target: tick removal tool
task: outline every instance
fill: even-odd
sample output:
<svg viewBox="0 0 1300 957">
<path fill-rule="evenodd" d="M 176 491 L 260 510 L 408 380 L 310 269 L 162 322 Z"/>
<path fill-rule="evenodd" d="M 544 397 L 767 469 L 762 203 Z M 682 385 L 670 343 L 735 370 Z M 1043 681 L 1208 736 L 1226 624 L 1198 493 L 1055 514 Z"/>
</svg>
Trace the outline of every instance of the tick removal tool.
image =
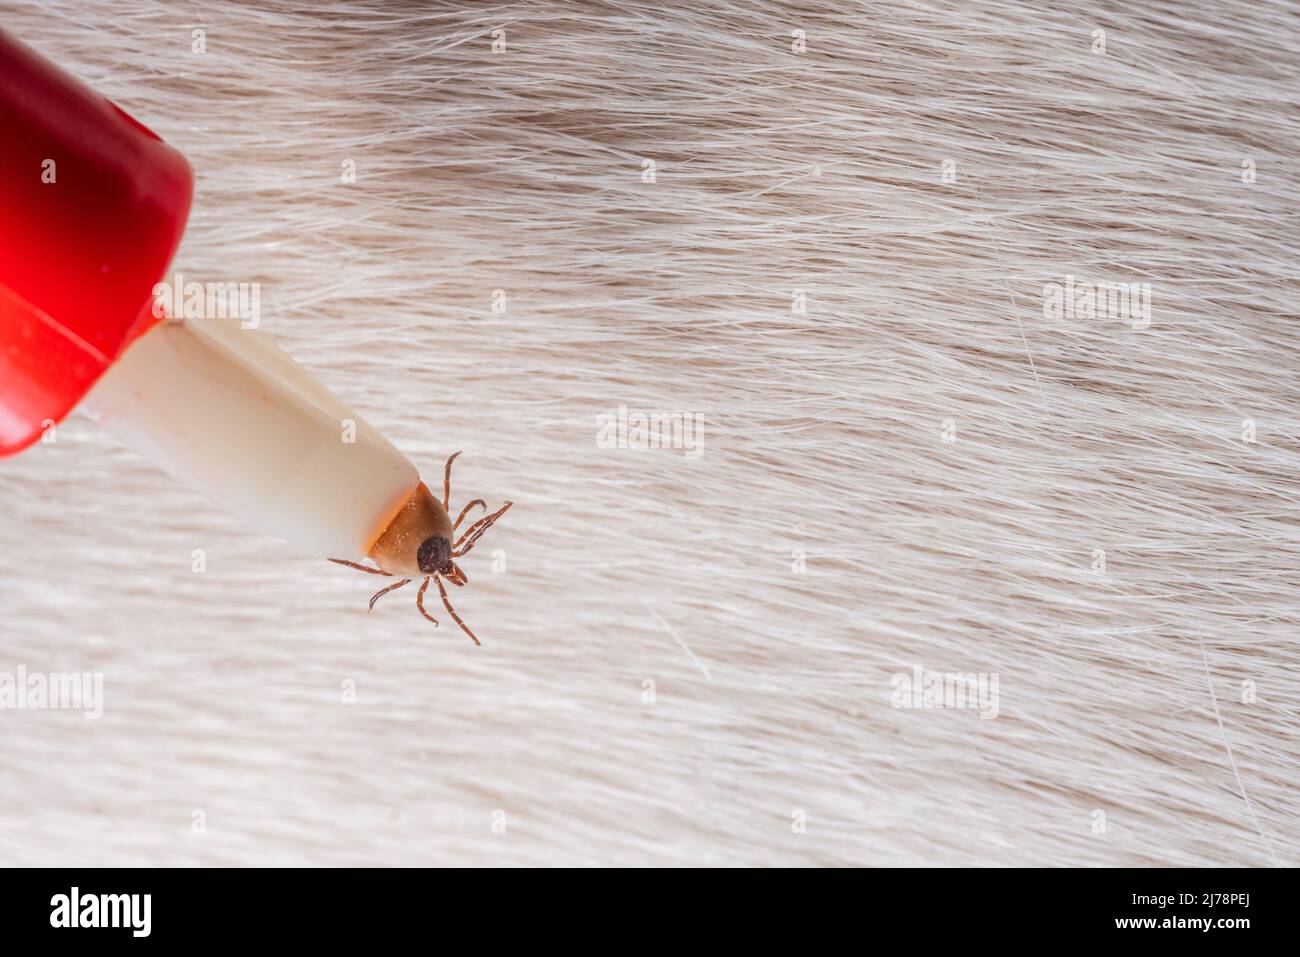
<svg viewBox="0 0 1300 957">
<path fill-rule="evenodd" d="M 449 603 L 444 580 L 460 587 L 469 580 L 457 563 L 512 503 L 488 514 L 484 500 L 475 499 L 450 518 L 450 457 L 445 464 L 441 499 L 434 496 L 405 455 L 265 337 L 237 322 L 215 319 L 169 319 L 159 305 L 160 282 L 180 241 L 193 195 L 193 173 L 182 155 L 126 113 L 0 29 L 0 456 L 18 454 L 77 407 L 127 444 L 248 522 L 343 565 L 396 580 L 370 599 L 421 579 L 416 605 L 426 619 L 438 623 L 424 608 L 425 591 L 434 581 L 449 615 L 478 643 Z M 487 513 L 461 530 L 462 523 L 475 506 Z"/>
</svg>

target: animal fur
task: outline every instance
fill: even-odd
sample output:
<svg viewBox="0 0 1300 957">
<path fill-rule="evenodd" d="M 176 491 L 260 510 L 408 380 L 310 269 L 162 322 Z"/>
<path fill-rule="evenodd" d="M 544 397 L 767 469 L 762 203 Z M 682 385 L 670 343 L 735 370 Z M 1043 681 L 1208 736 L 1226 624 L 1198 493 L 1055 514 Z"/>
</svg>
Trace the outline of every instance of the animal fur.
<svg viewBox="0 0 1300 957">
<path fill-rule="evenodd" d="M 421 620 L 406 589 L 365 610 L 376 582 L 246 528 L 75 415 L 46 443 L 0 465 L 0 670 L 103 672 L 105 713 L 97 722 L 64 711 L 2 711 L 0 846 L 5 864 L 1296 865 L 1300 855 L 1296 324 L 1300 23 L 1294 2 L 875 3 L 625 2 L 455 3 L 3 0 L 3 26 L 104 93 L 188 155 L 198 178 L 192 219 L 173 268 L 194 279 L 261 283 L 262 329 L 379 427 L 432 479 L 459 448 L 452 499 L 517 503 L 470 557 L 456 604 L 485 646 Z M 601 447 L 597 420 L 620 410 L 702 415 L 702 451 Z M 1150 323 L 1044 315 L 1049 288 L 1074 281 L 1149 284 Z M 897 707 L 900 678 L 916 670 L 998 677 L 997 717 L 970 709 Z"/>
</svg>

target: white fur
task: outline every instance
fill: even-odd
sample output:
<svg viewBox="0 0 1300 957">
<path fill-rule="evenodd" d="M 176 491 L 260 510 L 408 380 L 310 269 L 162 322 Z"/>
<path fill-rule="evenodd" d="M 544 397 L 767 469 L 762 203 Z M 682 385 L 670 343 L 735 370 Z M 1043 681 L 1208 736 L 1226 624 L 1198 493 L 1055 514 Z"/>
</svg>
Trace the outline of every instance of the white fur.
<svg viewBox="0 0 1300 957">
<path fill-rule="evenodd" d="M 435 481 L 446 455 L 460 448 L 452 498 L 517 502 L 464 564 L 471 580 L 454 600 L 485 646 L 419 619 L 409 587 L 365 608 L 380 580 L 314 560 L 229 518 L 75 416 L 48 443 L 0 464 L 0 670 L 103 671 L 105 716 L 2 711 L 0 848 L 16 864 L 1294 864 L 1300 859 L 1297 460 L 1295 330 L 1300 39 L 1294 3 L 876 4 L 743 2 L 478 4 L 35 0 L 7 6 L 3 26 L 100 89 L 183 151 L 198 173 L 194 213 L 175 267 L 194 280 L 262 282 L 263 329 L 378 426 Z M 1044 285 L 1066 277 L 1151 284 L 1151 326 L 1043 316 Z M 596 418 L 619 408 L 704 414 L 704 454 L 598 447 Z M 999 715 L 892 707 L 893 676 L 914 669 L 998 675 Z"/>
</svg>

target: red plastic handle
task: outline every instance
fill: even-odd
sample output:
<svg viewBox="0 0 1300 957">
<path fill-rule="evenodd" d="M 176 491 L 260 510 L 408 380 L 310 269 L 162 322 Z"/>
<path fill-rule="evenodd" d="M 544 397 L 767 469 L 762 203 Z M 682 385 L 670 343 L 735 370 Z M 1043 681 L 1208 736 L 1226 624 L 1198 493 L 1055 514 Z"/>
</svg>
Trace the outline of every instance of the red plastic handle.
<svg viewBox="0 0 1300 957">
<path fill-rule="evenodd" d="M 60 421 L 131 342 L 157 321 L 152 312 L 153 286 L 161 279 L 180 241 L 192 198 L 193 176 L 185 157 L 103 97 L 0 29 L 0 456 L 16 453 L 37 439 L 48 421 Z"/>
</svg>

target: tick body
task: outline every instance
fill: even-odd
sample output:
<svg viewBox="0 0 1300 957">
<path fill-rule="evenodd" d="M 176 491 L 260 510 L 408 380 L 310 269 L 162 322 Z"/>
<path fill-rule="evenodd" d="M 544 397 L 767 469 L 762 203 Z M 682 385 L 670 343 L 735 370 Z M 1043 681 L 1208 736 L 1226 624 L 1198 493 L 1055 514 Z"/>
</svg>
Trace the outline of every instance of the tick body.
<svg viewBox="0 0 1300 957">
<path fill-rule="evenodd" d="M 369 600 L 371 610 L 380 597 L 418 579 L 423 579 L 417 595 L 417 606 L 422 615 L 436 626 L 439 622 L 424 608 L 424 596 L 431 581 L 436 584 L 446 610 L 477 646 L 481 644 L 452 607 L 443 580 L 462 587 L 469 579 L 454 560 L 469 553 L 481 535 L 513 505 L 509 502 L 495 512 L 478 519 L 460 533 L 459 528 L 469 511 L 476 506 L 487 509 L 483 499 L 475 499 L 465 505 L 453 523 L 449 511 L 451 464 L 461 452 L 450 455 L 445 465 L 443 498 L 440 503 L 422 482 L 378 539 L 368 554 L 378 567 L 371 567 L 333 557 L 330 561 L 366 572 L 400 579 L 377 593 Z"/>
</svg>

